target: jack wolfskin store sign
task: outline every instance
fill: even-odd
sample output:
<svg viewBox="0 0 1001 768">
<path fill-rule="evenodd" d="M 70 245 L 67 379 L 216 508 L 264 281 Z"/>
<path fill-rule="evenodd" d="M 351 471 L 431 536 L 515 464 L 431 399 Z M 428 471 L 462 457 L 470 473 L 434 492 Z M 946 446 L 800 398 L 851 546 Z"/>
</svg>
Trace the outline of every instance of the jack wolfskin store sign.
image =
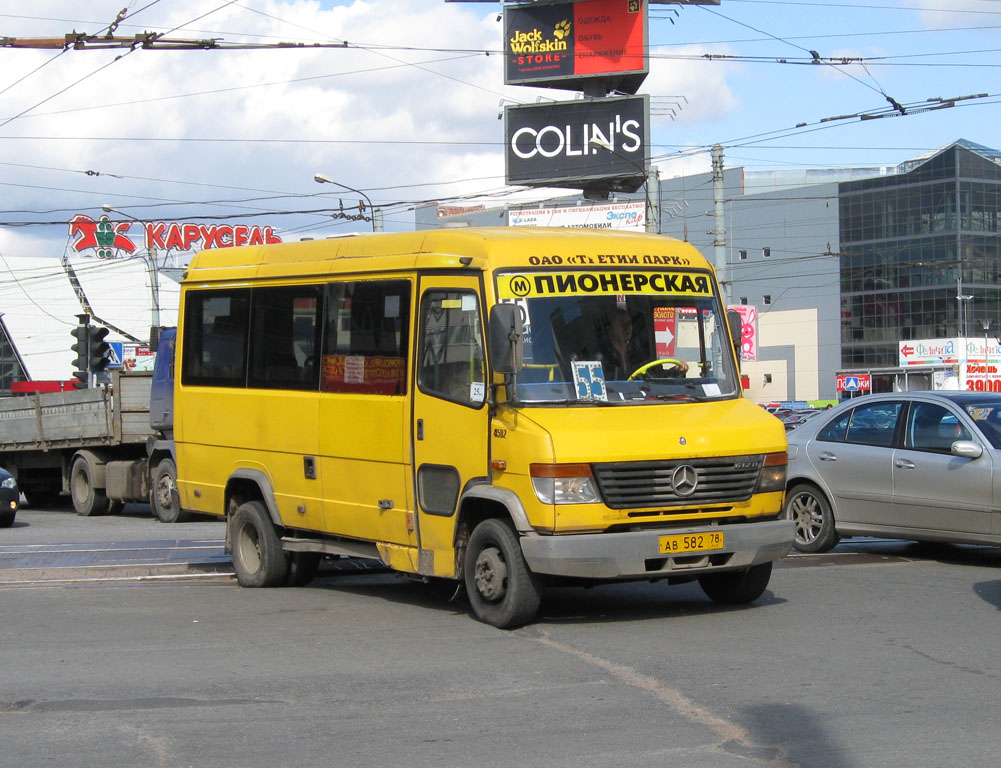
<svg viewBox="0 0 1001 768">
<path fill-rule="evenodd" d="M 579 2 L 512 6 L 504 8 L 505 49 L 506 53 L 505 84 L 584 90 L 582 80 L 607 80 L 614 90 L 634 94 L 648 74 L 646 0 L 579 0 Z"/>
<path fill-rule="evenodd" d="M 648 160 L 648 96 L 582 100 L 505 107 L 506 167 L 507 184 L 516 185 L 582 188 L 594 180 L 608 181 L 612 191 L 633 192 L 643 184 Z"/>
</svg>

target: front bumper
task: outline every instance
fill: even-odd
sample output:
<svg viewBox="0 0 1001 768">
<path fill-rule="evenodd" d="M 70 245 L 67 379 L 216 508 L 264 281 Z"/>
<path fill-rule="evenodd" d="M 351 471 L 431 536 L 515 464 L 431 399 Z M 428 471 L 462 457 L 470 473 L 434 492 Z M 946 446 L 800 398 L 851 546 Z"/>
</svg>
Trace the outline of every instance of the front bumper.
<svg viewBox="0 0 1001 768">
<path fill-rule="evenodd" d="M 535 573 L 575 578 L 605 580 L 686 576 L 738 569 L 779 559 L 788 553 L 794 541 L 795 524 L 789 519 L 725 525 L 719 527 L 697 526 L 676 529 L 613 533 L 575 534 L 562 536 L 528 535 L 520 539 L 523 554 L 530 569 Z M 659 538 L 667 534 L 690 534 L 722 530 L 725 535 L 725 547 L 710 552 L 667 555 L 660 552 Z"/>
</svg>

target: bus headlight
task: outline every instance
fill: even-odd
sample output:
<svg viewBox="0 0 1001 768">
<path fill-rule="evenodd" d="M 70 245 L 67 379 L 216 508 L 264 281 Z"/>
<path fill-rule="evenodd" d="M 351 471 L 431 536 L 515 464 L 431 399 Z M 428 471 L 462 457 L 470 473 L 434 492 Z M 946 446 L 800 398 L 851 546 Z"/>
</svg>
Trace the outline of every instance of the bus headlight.
<svg viewBox="0 0 1001 768">
<path fill-rule="evenodd" d="M 784 491 L 786 482 L 787 454 L 784 452 L 766 454 L 764 458 L 764 464 L 761 470 L 755 492 L 759 493 Z"/>
<path fill-rule="evenodd" d="M 599 498 L 593 478 L 590 466 L 586 464 L 530 464 L 530 473 L 534 490 L 540 501 L 547 504 L 574 504 L 599 502 Z"/>
</svg>

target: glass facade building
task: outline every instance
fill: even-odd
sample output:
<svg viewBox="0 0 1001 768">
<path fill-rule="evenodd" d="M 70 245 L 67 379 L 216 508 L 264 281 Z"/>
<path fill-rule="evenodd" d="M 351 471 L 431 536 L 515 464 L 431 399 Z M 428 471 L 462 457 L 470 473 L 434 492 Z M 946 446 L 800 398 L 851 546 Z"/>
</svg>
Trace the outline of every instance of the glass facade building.
<svg viewBox="0 0 1001 768">
<path fill-rule="evenodd" d="M 901 165 L 898 174 L 839 184 L 842 368 L 897 367 L 899 340 L 938 339 L 983 335 L 981 320 L 991 320 L 992 336 L 1001 331 L 1001 152 L 962 140 L 936 152 Z"/>
</svg>

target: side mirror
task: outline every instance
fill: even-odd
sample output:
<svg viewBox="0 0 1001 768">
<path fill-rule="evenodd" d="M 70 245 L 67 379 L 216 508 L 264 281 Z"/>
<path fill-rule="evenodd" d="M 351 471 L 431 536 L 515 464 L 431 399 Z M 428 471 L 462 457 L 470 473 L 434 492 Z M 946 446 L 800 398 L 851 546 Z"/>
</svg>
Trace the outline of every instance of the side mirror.
<svg viewBox="0 0 1001 768">
<path fill-rule="evenodd" d="M 728 327 L 733 347 L 738 369 L 740 369 L 742 341 L 742 328 L 743 322 L 740 313 L 735 310 L 727 310 L 726 315 Z"/>
<path fill-rule="evenodd" d="M 521 369 L 523 362 L 523 327 L 520 308 L 515 304 L 497 304 L 490 309 L 488 347 L 492 368 L 497 374 L 515 374 Z"/>
<path fill-rule="evenodd" d="M 967 440 L 960 440 L 952 443 L 951 448 L 952 455 L 959 457 L 972 459 L 979 458 L 983 453 L 983 448 L 979 443 Z"/>
</svg>

